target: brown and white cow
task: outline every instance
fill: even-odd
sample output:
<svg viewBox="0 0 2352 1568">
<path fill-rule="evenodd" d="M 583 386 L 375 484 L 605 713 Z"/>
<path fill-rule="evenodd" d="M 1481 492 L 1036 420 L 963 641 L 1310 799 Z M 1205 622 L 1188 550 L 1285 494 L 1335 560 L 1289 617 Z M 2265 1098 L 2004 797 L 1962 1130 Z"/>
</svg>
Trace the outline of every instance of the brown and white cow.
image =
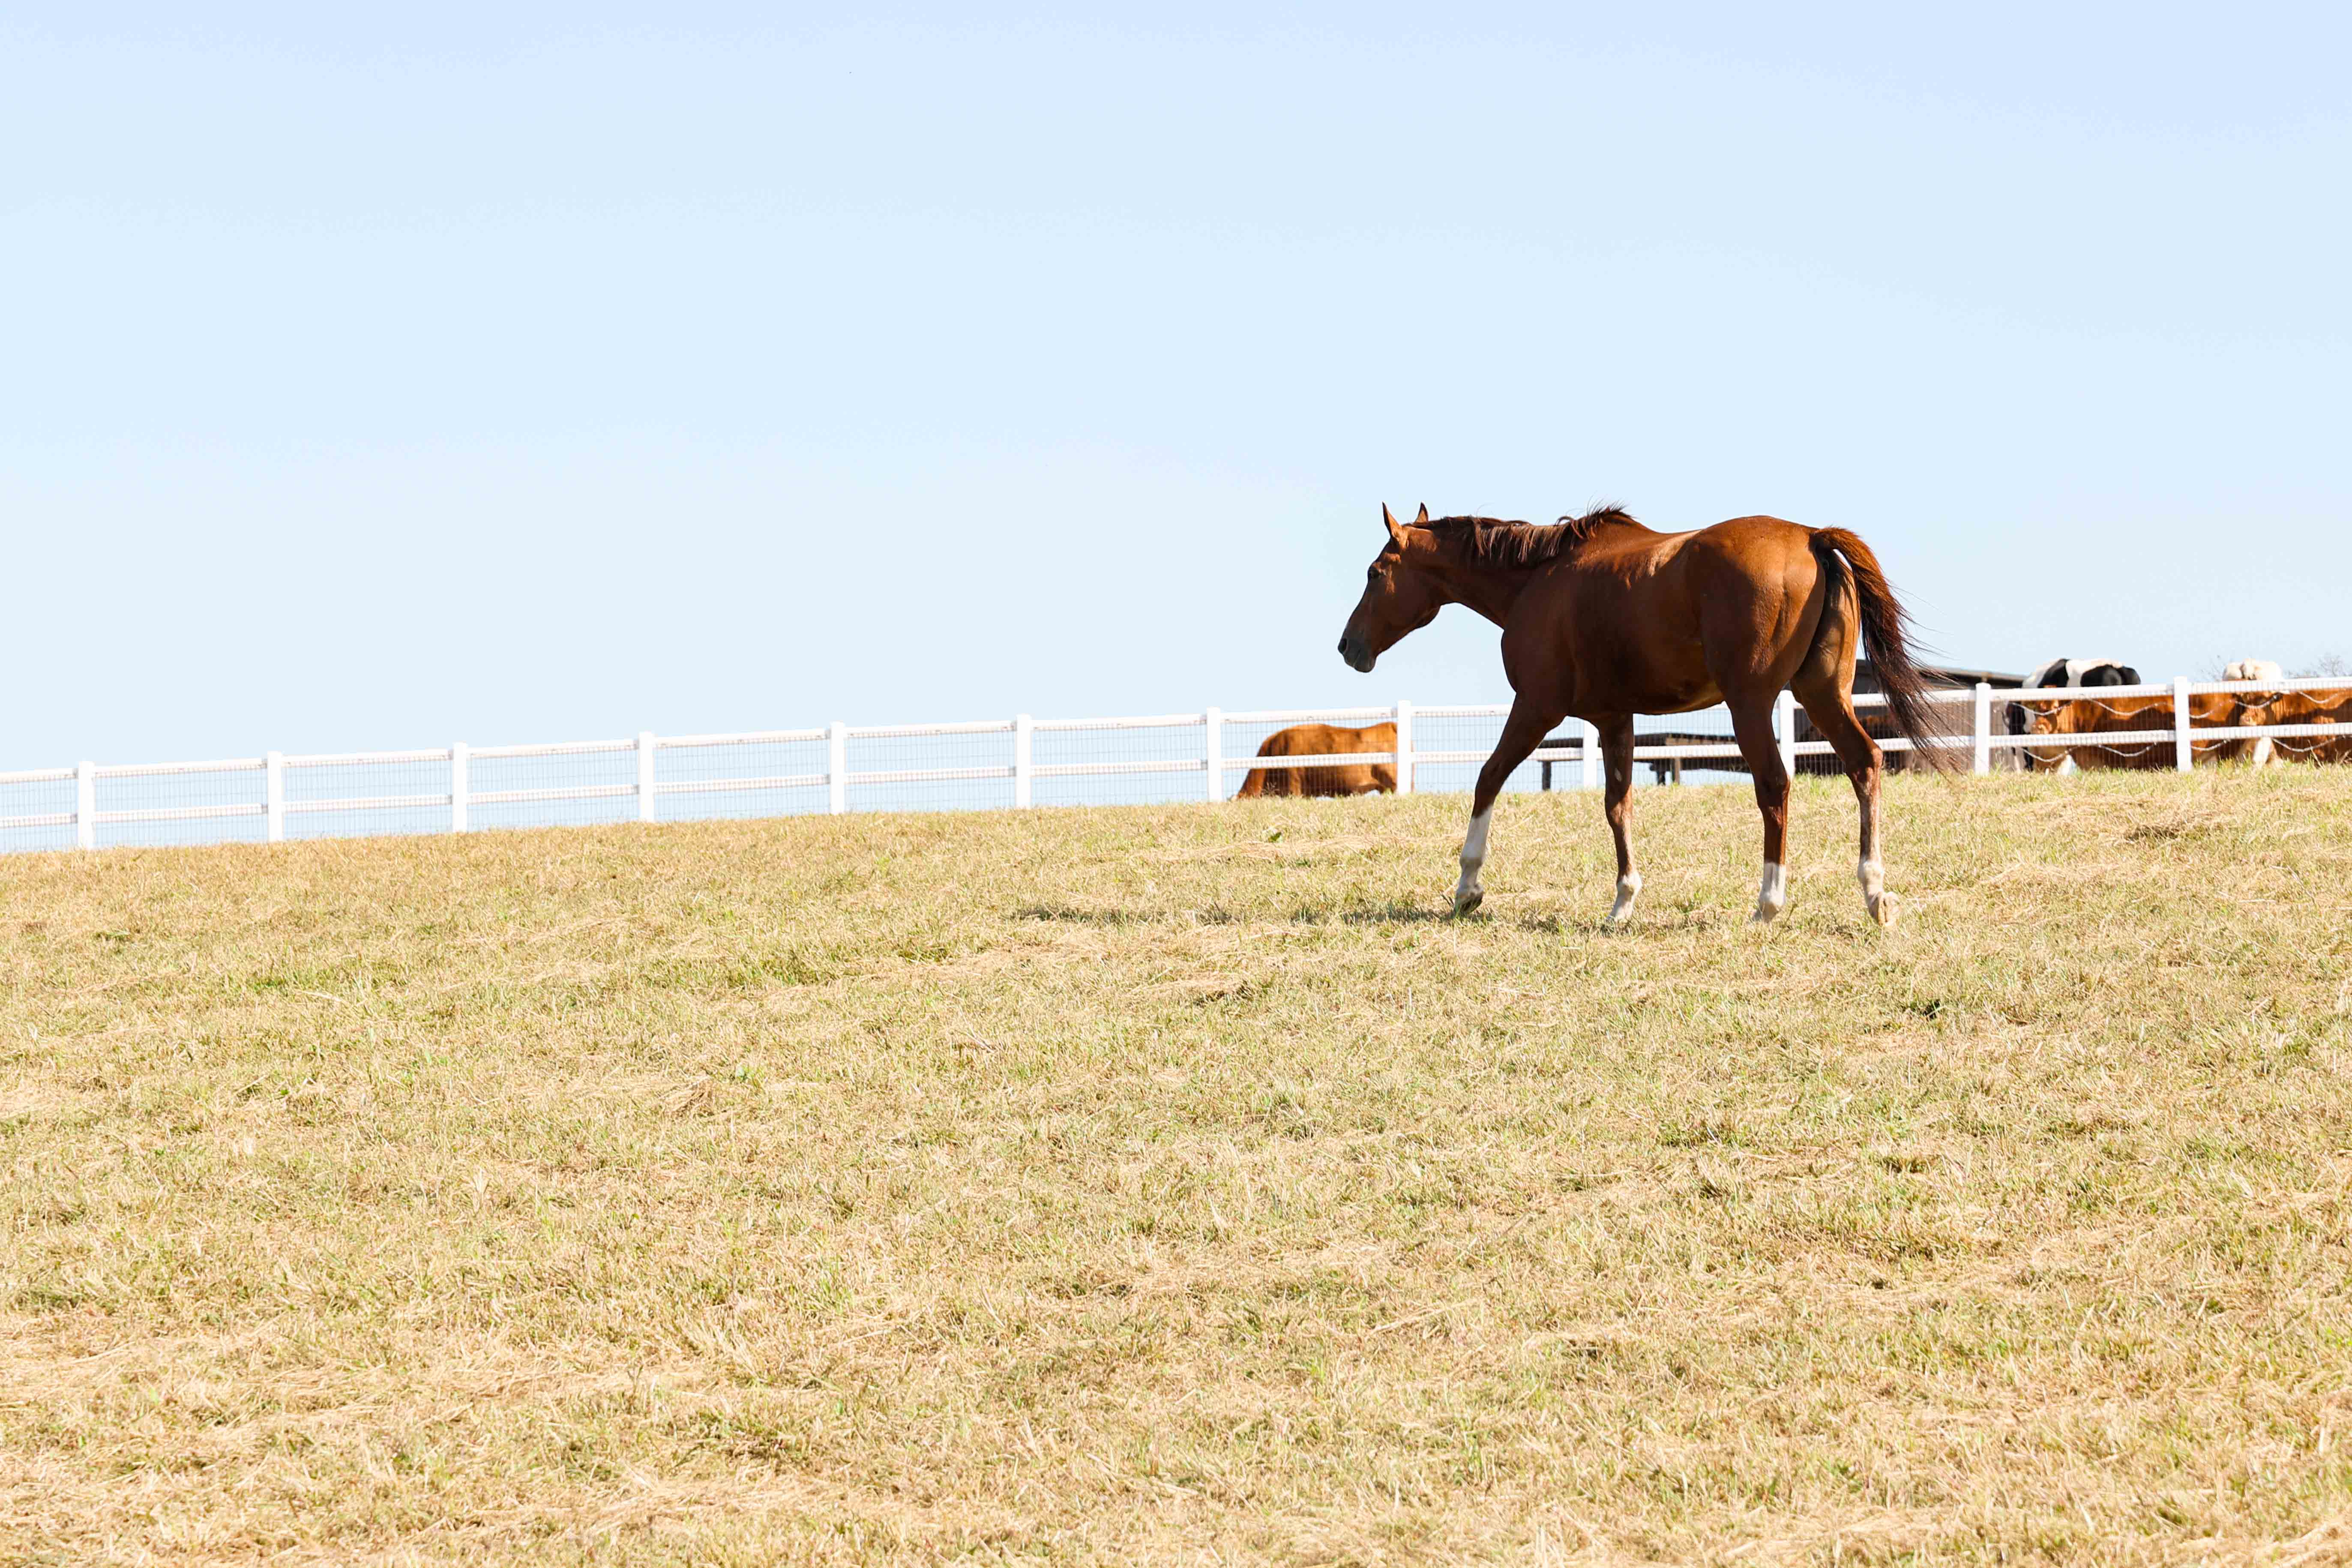
<svg viewBox="0 0 2352 1568">
<path fill-rule="evenodd" d="M 2026 677 L 2022 688 L 2030 689 L 2096 688 L 2138 685 L 2141 678 L 2137 668 L 2110 658 L 2061 658 L 2050 660 Z M 2010 735 L 2029 734 L 2029 710 L 2025 704 L 2012 701 L 2006 707 L 2005 729 Z M 2030 750 L 2021 753 L 2022 765 L 2030 771 L 2039 767 L 2053 767 L 2064 772 L 2073 763 L 2063 749 L 2055 761 L 2042 761 L 2043 753 Z"/>
<path fill-rule="evenodd" d="M 2070 758 L 2079 769 L 2158 770 L 2177 766 L 2173 701 L 2169 694 L 2112 698 L 2084 697 L 2019 703 L 2026 735 L 2086 735 L 2163 731 L 2161 737 L 2105 745 L 2027 747 L 2028 766 L 2055 770 Z M 2256 743 L 2242 737 L 2196 738 L 2198 730 L 2263 721 L 2241 719 L 2242 698 L 2230 693 L 2203 693 L 2189 697 L 2192 763 L 2245 760 L 2253 754 Z"/>
<path fill-rule="evenodd" d="M 2240 717 L 2232 721 L 2242 725 L 2352 724 L 2352 690 L 2336 689 L 2317 690 L 2256 691 L 2239 694 Z M 2341 733 L 2295 737 L 2263 737 L 2258 743 L 2262 754 L 2255 760 L 2280 763 L 2352 763 L 2352 730 Z"/>
<path fill-rule="evenodd" d="M 2225 681 L 2264 681 L 2276 685 L 2285 679 L 2283 668 L 2273 660 L 2241 659 L 2231 662 L 2224 667 L 2221 679 Z M 2255 741 L 2251 756 L 2252 764 L 2261 768 L 2274 760 L 2274 738 L 2262 737 Z M 2279 720 L 2254 717 L 2241 720 L 2247 723 L 2284 722 Z"/>
</svg>

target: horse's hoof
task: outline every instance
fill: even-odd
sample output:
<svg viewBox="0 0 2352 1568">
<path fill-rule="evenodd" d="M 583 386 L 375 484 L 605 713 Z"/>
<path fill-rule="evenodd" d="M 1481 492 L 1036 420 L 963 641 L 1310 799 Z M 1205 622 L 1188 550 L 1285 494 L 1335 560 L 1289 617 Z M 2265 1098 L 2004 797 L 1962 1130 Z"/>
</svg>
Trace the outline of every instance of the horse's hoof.
<svg viewBox="0 0 2352 1568">
<path fill-rule="evenodd" d="M 1890 927 L 1895 923 L 1897 913 L 1896 899 L 1891 894 L 1882 894 L 1870 901 L 1870 912 L 1876 924 L 1883 928 Z"/>
<path fill-rule="evenodd" d="M 1457 892 L 1454 904 L 1453 914 L 1454 918 L 1465 917 L 1477 910 L 1483 901 L 1483 889 L 1465 893 Z"/>
</svg>

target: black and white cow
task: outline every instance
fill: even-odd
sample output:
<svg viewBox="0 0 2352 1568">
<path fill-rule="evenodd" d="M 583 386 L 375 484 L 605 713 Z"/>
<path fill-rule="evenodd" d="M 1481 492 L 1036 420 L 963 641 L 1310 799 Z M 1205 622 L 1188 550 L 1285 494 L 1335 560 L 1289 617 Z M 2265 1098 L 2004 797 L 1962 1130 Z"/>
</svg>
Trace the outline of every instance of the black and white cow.
<svg viewBox="0 0 2352 1568">
<path fill-rule="evenodd" d="M 2141 684 L 2138 670 L 2114 659 L 2057 659 L 2051 660 L 2030 675 L 2023 684 L 2029 688 L 2061 688 L 2127 686 Z"/>
<path fill-rule="evenodd" d="M 2062 689 L 2136 686 L 2142 682 L 2137 669 L 2111 658 L 2082 659 L 2057 658 L 2043 664 L 2025 679 L 2024 689 Z M 2005 714 L 2007 732 L 2012 736 L 2026 733 L 2027 714 L 2021 705 L 2011 703 Z M 2024 758 L 2029 768 L 2032 764 L 2031 756 Z M 2071 766 L 2071 754 L 2064 762 Z"/>
</svg>

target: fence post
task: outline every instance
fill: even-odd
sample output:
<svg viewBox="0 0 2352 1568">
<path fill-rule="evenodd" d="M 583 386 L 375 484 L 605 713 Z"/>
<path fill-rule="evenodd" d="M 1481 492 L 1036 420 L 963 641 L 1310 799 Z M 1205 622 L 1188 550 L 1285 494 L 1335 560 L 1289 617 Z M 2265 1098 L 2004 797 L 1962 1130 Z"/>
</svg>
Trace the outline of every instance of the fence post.
<svg viewBox="0 0 2352 1568">
<path fill-rule="evenodd" d="M 837 816 L 847 812 L 846 726 L 844 721 L 834 721 L 828 729 L 828 756 L 827 773 L 829 791 L 829 811 Z"/>
<path fill-rule="evenodd" d="M 1018 714 L 1014 721 L 1014 757 L 1013 765 L 1014 805 L 1016 809 L 1027 809 L 1033 805 L 1034 763 L 1033 759 L 1033 720 L 1029 714 Z"/>
<path fill-rule="evenodd" d="M 657 742 L 653 731 L 639 731 L 636 743 L 636 787 L 639 820 L 646 822 L 657 821 L 655 763 Z"/>
<path fill-rule="evenodd" d="M 1400 700 L 1395 706 L 1396 794 L 1402 795 L 1413 793 L 1414 773 L 1412 723 L 1412 706 L 1409 700 Z"/>
<path fill-rule="evenodd" d="M 453 742 L 450 751 L 451 778 L 451 828 L 453 832 L 463 833 L 468 830 L 467 804 L 468 789 L 468 747 L 464 742 Z"/>
<path fill-rule="evenodd" d="M 2173 683 L 2173 706 L 2177 772 L 2191 772 L 2193 759 L 2190 733 L 2190 704 L 2189 679 L 2186 675 L 2175 676 Z"/>
<path fill-rule="evenodd" d="M 1580 720 L 1580 755 L 1579 762 L 1580 788 L 1590 790 L 1601 787 L 1603 781 L 1601 763 L 1599 753 L 1599 734 L 1597 726 L 1587 721 Z"/>
<path fill-rule="evenodd" d="M 266 840 L 272 843 L 282 842 L 284 836 L 284 765 L 282 753 L 273 751 L 267 753 L 265 759 L 265 798 Z"/>
<path fill-rule="evenodd" d="M 1213 803 L 1223 799 L 1222 785 L 1223 775 L 1221 744 L 1222 710 L 1212 706 L 1206 710 L 1204 717 L 1204 755 L 1208 776 L 1205 799 Z"/>
<path fill-rule="evenodd" d="M 1792 694 L 1784 689 L 1776 699 L 1773 710 L 1773 733 L 1785 773 L 1793 779 L 1797 772 L 1794 721 L 1795 700 Z M 1676 776 L 1679 783 L 1679 764 Z"/>
<path fill-rule="evenodd" d="M 1989 683 L 1981 680 L 1975 684 L 1973 697 L 1972 738 L 1972 773 L 1978 775 L 1988 775 L 1990 770 L 1990 688 Z"/>
<path fill-rule="evenodd" d="M 79 763 L 76 773 L 76 801 L 75 820 L 77 847 L 83 849 L 96 848 L 95 763 L 86 760 Z"/>
</svg>

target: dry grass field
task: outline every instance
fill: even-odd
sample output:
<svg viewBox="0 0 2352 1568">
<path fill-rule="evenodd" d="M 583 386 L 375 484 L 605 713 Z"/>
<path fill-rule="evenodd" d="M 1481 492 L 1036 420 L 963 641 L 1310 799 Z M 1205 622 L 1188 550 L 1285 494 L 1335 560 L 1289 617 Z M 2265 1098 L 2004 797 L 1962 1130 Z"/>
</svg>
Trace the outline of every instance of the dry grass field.
<svg viewBox="0 0 2352 1568">
<path fill-rule="evenodd" d="M 1891 782 L 1888 868 L 1904 923 L 1870 929 L 1852 883 L 1852 801 L 1841 784 L 1800 785 L 1789 918 L 1749 929 L 1757 826 L 1744 789 L 1645 792 L 1636 819 L 1648 885 L 1636 925 L 1607 933 L 1608 841 L 1592 795 L 1506 798 L 1478 917 L 1446 921 L 1459 798 L 782 821 L 0 859 L 1 1559 L 26 1562 L 1743 1562 L 2326 1563 L 2352 1554 L 2352 770 Z"/>
</svg>

